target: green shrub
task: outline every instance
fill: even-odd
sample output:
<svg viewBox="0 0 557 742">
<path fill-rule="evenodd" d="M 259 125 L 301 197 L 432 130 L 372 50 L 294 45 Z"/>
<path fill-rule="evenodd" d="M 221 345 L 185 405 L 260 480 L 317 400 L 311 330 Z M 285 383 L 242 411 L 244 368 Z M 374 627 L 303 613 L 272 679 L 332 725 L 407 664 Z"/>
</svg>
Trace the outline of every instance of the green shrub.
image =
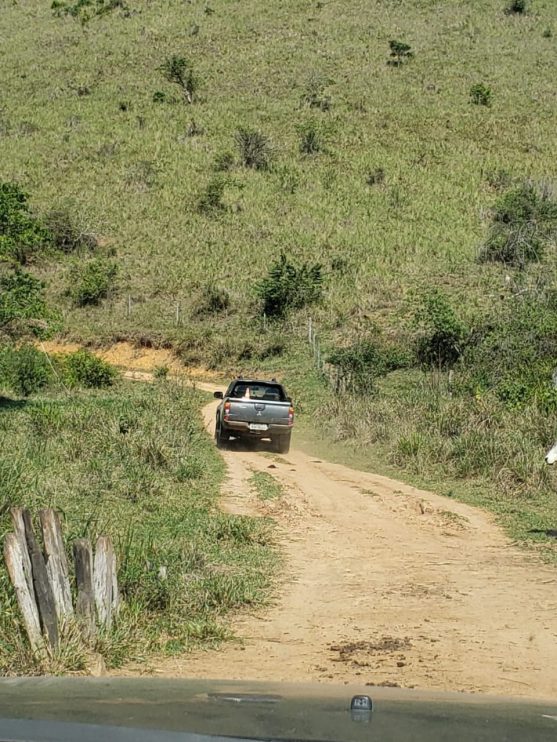
<svg viewBox="0 0 557 742">
<path fill-rule="evenodd" d="M 394 370 L 408 367 L 412 362 L 411 356 L 400 348 L 384 344 L 377 339 L 365 339 L 346 347 L 334 349 L 329 355 L 327 361 L 341 370 L 350 391 L 365 393 L 373 391 L 377 379 Z"/>
<path fill-rule="evenodd" d="M 18 185 L 8 182 L 0 182 L 0 259 L 24 265 L 43 253 L 50 247 L 51 241 L 50 234 L 31 211 L 28 201 L 28 196 Z"/>
<path fill-rule="evenodd" d="M 199 88 L 200 81 L 194 70 L 190 61 L 183 57 L 177 55 L 173 55 L 165 60 L 160 69 L 167 80 L 172 83 L 178 85 L 186 101 L 190 104 L 194 103 L 194 98 Z"/>
<path fill-rule="evenodd" d="M 12 346 L 5 346 L 0 354 L 0 380 L 8 387 L 19 395 L 26 397 L 41 390 L 50 382 L 52 374 L 51 368 L 46 355 L 31 345 L 23 345 L 16 348 Z"/>
<path fill-rule="evenodd" d="M 552 297 L 520 295 L 511 299 L 501 312 L 490 316 L 476 328 L 462 358 L 462 365 L 469 389 L 492 390 L 500 401 L 510 408 L 522 407 L 527 404 L 550 405 L 552 397 L 549 393 L 552 375 L 557 364 L 557 308 Z"/>
<path fill-rule="evenodd" d="M 152 100 L 155 103 L 162 103 L 171 102 L 172 98 L 164 91 L 158 90 L 153 93 Z"/>
<path fill-rule="evenodd" d="M 500 262 L 513 267 L 522 268 L 530 262 L 536 262 L 542 259 L 547 244 L 557 236 L 557 203 L 548 190 L 539 190 L 533 184 L 526 182 L 502 195 L 496 203 L 488 236 L 479 255 L 480 262 Z"/>
<path fill-rule="evenodd" d="M 262 310 L 268 317 L 284 317 L 288 311 L 298 309 L 317 302 L 322 298 L 323 282 L 322 265 L 316 264 L 304 263 L 297 265 L 290 261 L 282 252 L 279 260 L 272 265 L 266 277 L 260 281 L 256 288 L 257 294 L 263 303 Z"/>
<path fill-rule="evenodd" d="M 399 67 L 414 56 L 411 46 L 398 40 L 389 40 L 390 54 L 391 59 L 387 62 L 392 66 Z"/>
<path fill-rule="evenodd" d="M 92 250 L 97 246 L 97 240 L 94 235 L 81 229 L 76 223 L 74 218 L 71 214 L 68 209 L 57 209 L 47 213 L 43 220 L 44 225 L 50 237 L 50 239 L 54 247 L 64 253 L 71 253 L 81 249 Z"/>
<path fill-rule="evenodd" d="M 115 368 L 108 363 L 86 350 L 82 349 L 64 357 L 62 364 L 64 377 L 67 384 L 72 387 L 79 386 L 87 388 L 100 388 L 112 386 L 118 375 Z"/>
<path fill-rule="evenodd" d="M 195 314 L 199 316 L 219 314 L 227 311 L 230 307 L 230 293 L 225 289 L 211 284 L 204 287 L 200 297 L 195 307 Z"/>
<path fill-rule="evenodd" d="M 473 104 L 489 107 L 492 105 L 492 100 L 493 96 L 491 88 L 483 83 L 478 83 L 471 86 L 470 91 L 470 99 Z"/>
<path fill-rule="evenodd" d="M 418 305 L 415 312 L 414 321 L 420 332 L 416 346 L 416 355 L 418 360 L 424 367 L 437 369 L 451 367 L 457 362 L 462 353 L 467 334 L 464 324 L 457 316 L 444 293 L 439 290 L 432 290 L 421 295 L 418 300 Z"/>
<path fill-rule="evenodd" d="M 120 9 L 129 12 L 124 0 L 75 0 L 75 2 L 70 2 L 66 0 L 53 0 L 51 7 L 55 16 L 59 17 L 65 15 L 80 19 L 82 23 L 88 22 L 92 17 L 105 15 L 116 9 Z"/>
<path fill-rule="evenodd" d="M 197 206 L 198 211 L 205 214 L 209 214 L 217 212 L 224 211 L 226 207 L 223 200 L 226 184 L 226 180 L 222 177 L 214 177 L 209 182 L 200 195 L 198 199 Z"/>
<path fill-rule="evenodd" d="M 240 127 L 236 132 L 235 140 L 239 153 L 241 161 L 244 166 L 258 170 L 267 170 L 270 164 L 272 153 L 269 138 L 257 130 Z"/>
<path fill-rule="evenodd" d="M 505 12 L 508 14 L 517 14 L 519 15 L 526 14 L 528 10 L 528 0 L 511 0 L 507 6 L 506 5 Z"/>
<path fill-rule="evenodd" d="M 320 127 L 318 125 L 315 121 L 309 121 L 299 127 L 300 139 L 300 152 L 303 154 L 312 155 L 321 152 L 324 148 L 323 139 Z"/>
<path fill-rule="evenodd" d="M 169 371 L 169 367 L 165 365 L 159 366 L 154 367 L 153 372 L 153 376 L 155 380 L 163 381 L 168 378 Z"/>
<path fill-rule="evenodd" d="M 44 284 L 27 272 L 18 269 L 0 276 L 0 335 L 4 335 L 13 339 L 28 335 L 43 338 L 47 337 L 54 330 L 57 323 L 56 315 L 48 309 L 44 296 Z"/>
<path fill-rule="evenodd" d="M 213 165 L 213 169 L 217 172 L 223 172 L 231 170 L 234 166 L 235 162 L 234 155 L 228 151 L 223 151 L 225 152 L 218 153 L 216 157 Z"/>
<path fill-rule="evenodd" d="M 385 180 L 385 171 L 383 167 L 378 167 L 374 169 L 369 171 L 366 177 L 366 184 L 370 186 L 379 185 L 384 184 Z"/>
<path fill-rule="evenodd" d="M 97 258 L 83 264 L 78 264 L 70 271 L 70 282 L 67 292 L 76 306 L 80 307 L 99 304 L 103 299 L 107 297 L 113 288 L 117 271 L 117 264 L 102 258 Z"/>
</svg>

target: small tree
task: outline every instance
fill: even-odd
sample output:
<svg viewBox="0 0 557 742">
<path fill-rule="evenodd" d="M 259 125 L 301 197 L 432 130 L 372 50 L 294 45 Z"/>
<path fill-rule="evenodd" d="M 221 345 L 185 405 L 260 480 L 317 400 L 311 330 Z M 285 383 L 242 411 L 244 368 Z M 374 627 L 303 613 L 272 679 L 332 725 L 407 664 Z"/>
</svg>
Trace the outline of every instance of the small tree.
<svg viewBox="0 0 557 742">
<path fill-rule="evenodd" d="M 101 258 L 97 258 L 86 263 L 75 265 L 70 274 L 70 281 L 67 292 L 76 306 L 80 307 L 99 304 L 102 299 L 106 298 L 113 287 L 117 271 L 116 263 Z"/>
<path fill-rule="evenodd" d="M 194 98 L 199 86 L 199 79 L 195 73 L 192 64 L 184 57 L 175 55 L 168 57 L 160 68 L 167 80 L 179 86 L 186 101 L 190 104 L 194 103 Z"/>
<path fill-rule="evenodd" d="M 51 240 L 48 230 L 43 227 L 37 217 L 32 213 L 28 201 L 28 196 L 17 184 L 8 182 L 0 182 L 0 259 L 24 265 L 46 250 L 50 244 Z"/>
<path fill-rule="evenodd" d="M 56 315 L 47 307 L 44 296 L 44 284 L 27 272 L 18 269 L 0 276 L 0 334 L 13 340 L 29 337 L 47 338 L 56 323 Z"/>
<path fill-rule="evenodd" d="M 393 66 L 400 66 L 414 56 L 411 46 L 399 40 L 389 40 L 390 52 L 390 57 L 389 64 Z"/>
<path fill-rule="evenodd" d="M 256 130 L 240 127 L 235 134 L 235 139 L 239 152 L 241 160 L 244 166 L 258 170 L 265 170 L 269 168 L 271 157 L 271 146 L 268 137 Z"/>
<path fill-rule="evenodd" d="M 457 316 L 444 293 L 436 289 L 427 292 L 419 297 L 418 304 L 414 317 L 415 324 L 420 329 L 420 335 L 417 342 L 416 353 L 418 361 L 426 367 L 439 368 L 450 368 L 457 362 L 462 353 L 466 334 L 464 325 Z"/>
<path fill-rule="evenodd" d="M 483 83 L 476 83 L 470 89 L 470 99 L 473 104 L 489 107 L 492 105 L 492 97 L 493 97 L 491 88 Z"/>
<path fill-rule="evenodd" d="M 260 281 L 256 288 L 257 293 L 263 302 L 263 311 L 267 316 L 279 318 L 284 317 L 290 310 L 299 309 L 305 306 L 315 303 L 321 299 L 323 286 L 322 266 L 318 264 L 303 263 L 297 266 L 289 260 L 283 252 L 278 260 L 269 269 L 268 275 Z"/>
</svg>

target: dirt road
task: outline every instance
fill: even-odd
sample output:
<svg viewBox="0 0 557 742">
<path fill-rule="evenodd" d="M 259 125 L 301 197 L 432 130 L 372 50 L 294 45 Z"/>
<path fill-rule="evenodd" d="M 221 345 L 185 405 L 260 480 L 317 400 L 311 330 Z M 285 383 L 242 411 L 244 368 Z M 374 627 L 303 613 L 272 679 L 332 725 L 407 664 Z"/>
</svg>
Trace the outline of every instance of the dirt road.
<svg viewBox="0 0 557 742">
<path fill-rule="evenodd" d="M 381 476 L 364 473 L 317 459 L 295 449 L 290 454 L 278 458 L 240 450 L 223 451 L 229 474 L 221 506 L 232 512 L 272 516 L 278 524 L 278 533 L 285 557 L 284 575 L 275 605 L 256 614 L 238 615 L 233 627 L 241 642 L 226 644 L 219 650 L 207 651 L 155 663 L 156 675 L 233 679 L 349 682 L 556 698 L 557 694 L 557 571 L 513 546 L 488 513 Z M 266 471 L 284 485 L 284 496 L 270 504 L 259 500 L 247 482 L 254 471 Z M 148 379 L 147 369 L 158 363 L 152 356 L 159 351 L 148 351 L 149 359 L 133 360 L 140 379 Z M 207 428 L 212 432 L 216 401 L 204 409 Z M 130 365 L 119 353 L 110 360 Z"/>
<path fill-rule="evenodd" d="M 313 458 L 295 449 L 289 455 L 271 458 L 260 453 L 233 450 L 222 452 L 230 472 L 222 507 L 233 512 L 259 514 L 267 512 L 277 521 L 286 559 L 285 577 L 275 605 L 257 615 L 240 615 L 234 629 L 243 642 L 163 663 L 158 674 L 237 679 L 350 682 L 547 697 L 557 696 L 557 570 L 542 565 L 511 545 L 487 513 L 383 477 L 364 473 Z M 266 471 L 284 485 L 284 497 L 265 508 L 246 482 L 254 471 Z M 207 428 L 212 431 L 215 403 L 204 408 Z"/>
</svg>

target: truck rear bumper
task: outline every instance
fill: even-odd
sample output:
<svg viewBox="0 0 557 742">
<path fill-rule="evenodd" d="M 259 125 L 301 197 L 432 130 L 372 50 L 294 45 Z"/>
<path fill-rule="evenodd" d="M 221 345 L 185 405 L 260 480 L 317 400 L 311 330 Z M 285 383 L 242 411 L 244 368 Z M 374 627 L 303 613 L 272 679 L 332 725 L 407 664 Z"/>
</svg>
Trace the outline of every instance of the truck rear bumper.
<svg viewBox="0 0 557 742">
<path fill-rule="evenodd" d="M 255 430 L 250 427 L 250 423 L 246 422 L 232 421 L 223 422 L 223 430 L 231 435 L 235 436 L 259 438 L 270 438 L 276 436 L 289 434 L 292 430 L 293 426 L 272 424 L 268 425 L 267 430 Z"/>
</svg>

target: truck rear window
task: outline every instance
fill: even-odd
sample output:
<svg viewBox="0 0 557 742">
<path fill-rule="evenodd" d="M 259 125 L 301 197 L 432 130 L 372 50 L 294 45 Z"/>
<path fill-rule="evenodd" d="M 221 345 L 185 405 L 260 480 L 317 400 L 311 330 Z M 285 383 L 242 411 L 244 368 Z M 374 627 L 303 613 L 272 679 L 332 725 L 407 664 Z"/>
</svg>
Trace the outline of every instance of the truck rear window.
<svg viewBox="0 0 557 742">
<path fill-rule="evenodd" d="M 269 401 L 286 401 L 285 395 L 281 386 L 272 384 L 268 384 L 257 382 L 237 382 L 229 395 L 232 398 L 241 398 L 262 400 Z"/>
</svg>

